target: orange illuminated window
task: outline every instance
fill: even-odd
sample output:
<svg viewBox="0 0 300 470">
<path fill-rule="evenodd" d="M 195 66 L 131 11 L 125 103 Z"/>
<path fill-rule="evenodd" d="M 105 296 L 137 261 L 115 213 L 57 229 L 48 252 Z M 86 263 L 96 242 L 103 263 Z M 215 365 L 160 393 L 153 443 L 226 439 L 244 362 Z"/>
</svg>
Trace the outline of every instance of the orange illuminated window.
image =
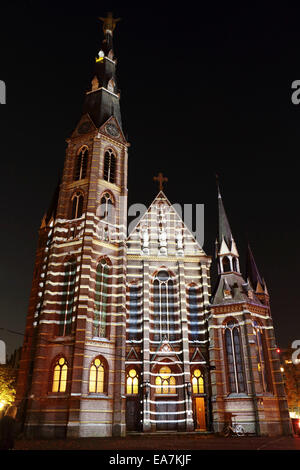
<svg viewBox="0 0 300 470">
<path fill-rule="evenodd" d="M 67 378 L 67 371 L 68 369 L 66 361 L 64 357 L 62 357 L 58 359 L 54 368 L 52 387 L 52 392 L 65 392 L 66 390 Z"/>
<path fill-rule="evenodd" d="M 159 394 L 175 394 L 176 392 L 176 381 L 175 377 L 171 375 L 171 370 L 168 366 L 160 367 L 159 374 L 156 378 L 155 382 L 156 388 L 156 393 Z"/>
<path fill-rule="evenodd" d="M 127 375 L 126 389 L 126 393 L 129 395 L 137 395 L 138 393 L 138 388 L 139 384 L 137 372 L 135 369 L 130 369 Z"/>
<path fill-rule="evenodd" d="M 96 358 L 93 362 L 90 368 L 89 387 L 89 392 L 92 393 L 103 393 L 104 391 L 104 374 L 105 372 L 104 367 L 100 359 Z"/>
<path fill-rule="evenodd" d="M 204 380 L 200 370 L 199 369 L 195 369 L 192 376 L 192 384 L 193 394 L 200 394 L 204 393 Z"/>
</svg>

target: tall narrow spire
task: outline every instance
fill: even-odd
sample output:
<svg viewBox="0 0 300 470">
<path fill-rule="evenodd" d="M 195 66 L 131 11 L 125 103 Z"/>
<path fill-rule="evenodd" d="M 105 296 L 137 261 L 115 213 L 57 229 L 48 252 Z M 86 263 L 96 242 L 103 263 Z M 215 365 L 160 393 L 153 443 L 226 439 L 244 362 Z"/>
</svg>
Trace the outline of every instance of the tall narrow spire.
<svg viewBox="0 0 300 470">
<path fill-rule="evenodd" d="M 249 280 L 254 290 L 257 290 L 257 287 L 263 288 L 264 287 L 264 283 L 261 277 L 256 264 L 252 251 L 249 244 L 248 245 L 247 253 L 246 268 L 246 279 Z"/>
<path fill-rule="evenodd" d="M 218 179 L 218 176 L 216 176 L 217 180 L 218 200 L 219 225 L 218 230 L 218 236 L 219 248 L 221 245 L 223 240 L 225 240 L 226 244 L 229 249 L 231 248 L 232 239 L 233 239 L 231 230 L 225 210 L 223 203 L 222 197 L 220 191 Z"/>
<path fill-rule="evenodd" d="M 88 113 L 97 128 L 101 127 L 112 115 L 116 118 L 120 127 L 122 128 L 120 105 L 120 93 L 117 86 L 116 67 L 117 62 L 113 50 L 113 33 L 116 27 L 116 23 L 120 21 L 120 18 L 113 18 L 112 13 L 108 13 L 106 18 L 99 18 L 103 23 L 103 28 L 104 36 L 101 47 L 95 60 L 95 70 L 91 85 L 91 89 L 87 91 L 83 107 L 83 112 Z"/>
<path fill-rule="evenodd" d="M 219 224 L 218 225 L 218 236 L 216 242 L 216 257 L 218 257 L 219 267 L 219 273 L 221 274 L 231 272 L 235 272 L 240 274 L 239 260 L 239 256 L 235 242 L 233 238 L 231 230 L 225 210 L 222 199 L 218 182 L 218 176 L 217 179 L 218 201 Z"/>
</svg>

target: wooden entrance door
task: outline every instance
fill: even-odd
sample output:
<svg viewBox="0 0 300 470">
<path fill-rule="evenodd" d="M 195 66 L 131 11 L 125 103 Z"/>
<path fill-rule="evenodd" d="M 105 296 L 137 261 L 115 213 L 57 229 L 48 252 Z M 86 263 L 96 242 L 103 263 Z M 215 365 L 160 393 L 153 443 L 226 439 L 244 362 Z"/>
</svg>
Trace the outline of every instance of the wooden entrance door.
<svg viewBox="0 0 300 470">
<path fill-rule="evenodd" d="M 206 426 L 205 407 L 205 398 L 203 397 L 195 397 L 194 400 L 194 413 L 195 429 L 203 431 L 206 430 Z"/>
<path fill-rule="evenodd" d="M 127 398 L 126 401 L 126 429 L 129 431 L 136 431 L 140 430 L 140 419 L 141 419 L 139 402 L 138 399 L 133 399 Z"/>
<path fill-rule="evenodd" d="M 163 401 L 156 400 L 156 428 L 159 432 L 159 430 L 177 430 L 177 419 L 176 410 L 177 408 L 176 403 L 168 403 L 165 398 Z"/>
</svg>

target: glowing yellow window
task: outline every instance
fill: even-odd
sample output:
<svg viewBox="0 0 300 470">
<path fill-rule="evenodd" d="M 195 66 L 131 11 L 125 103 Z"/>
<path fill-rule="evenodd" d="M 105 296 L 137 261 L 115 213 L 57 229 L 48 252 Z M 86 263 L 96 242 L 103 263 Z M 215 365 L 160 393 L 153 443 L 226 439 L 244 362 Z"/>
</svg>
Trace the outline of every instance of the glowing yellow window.
<svg viewBox="0 0 300 470">
<path fill-rule="evenodd" d="M 174 376 L 171 376 L 171 369 L 167 366 L 163 366 L 159 371 L 159 375 L 158 375 L 155 380 L 156 388 L 156 393 L 161 394 L 171 394 L 176 393 L 176 380 Z"/>
<path fill-rule="evenodd" d="M 192 383 L 193 393 L 195 394 L 204 393 L 204 380 L 200 370 L 199 369 L 195 369 L 192 376 Z"/>
<path fill-rule="evenodd" d="M 126 393 L 129 394 L 134 395 L 138 394 L 138 378 L 137 371 L 134 369 L 130 369 L 127 375 Z"/>
<path fill-rule="evenodd" d="M 52 388 L 52 392 L 65 392 L 66 390 L 67 378 L 67 369 L 68 369 L 65 358 L 62 357 L 58 359 L 54 368 L 53 379 Z"/>
<path fill-rule="evenodd" d="M 92 393 L 103 393 L 104 391 L 104 367 L 99 358 L 96 358 L 93 362 L 90 368 L 89 387 L 89 392 Z"/>
</svg>

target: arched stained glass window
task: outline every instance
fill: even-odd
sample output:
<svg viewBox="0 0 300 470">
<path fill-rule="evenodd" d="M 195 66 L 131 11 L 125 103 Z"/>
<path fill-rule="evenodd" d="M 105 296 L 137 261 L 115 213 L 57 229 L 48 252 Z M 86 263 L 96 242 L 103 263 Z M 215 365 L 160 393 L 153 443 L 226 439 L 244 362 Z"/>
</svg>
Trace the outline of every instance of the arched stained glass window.
<svg viewBox="0 0 300 470">
<path fill-rule="evenodd" d="M 245 378 L 244 371 L 242 356 L 240 334 L 239 326 L 235 322 L 230 322 L 226 324 L 225 331 L 225 342 L 227 363 L 228 371 L 228 375 L 229 389 L 230 393 L 241 393 L 246 392 Z"/>
<path fill-rule="evenodd" d="M 107 311 L 109 296 L 109 277 L 111 266 L 106 258 L 102 258 L 97 266 L 96 279 L 95 309 L 94 316 L 94 320 L 93 335 L 96 337 L 107 337 Z"/>
<path fill-rule="evenodd" d="M 86 178 L 87 169 L 88 157 L 88 148 L 85 146 L 80 149 L 77 155 L 76 159 L 75 168 L 74 179 L 75 181 L 80 180 Z"/>
<path fill-rule="evenodd" d="M 78 192 L 74 194 L 72 198 L 72 206 L 71 219 L 76 219 L 81 217 L 83 212 L 83 195 L 79 192 Z"/>
<path fill-rule="evenodd" d="M 155 380 L 156 389 L 156 393 L 159 394 L 175 394 L 176 392 L 176 381 L 175 377 L 170 374 L 172 374 L 171 370 L 168 366 L 164 366 L 160 368 L 159 373 Z"/>
<path fill-rule="evenodd" d="M 52 390 L 52 392 L 57 393 L 57 392 L 61 393 L 66 391 L 67 379 L 67 373 L 68 369 L 66 361 L 64 357 L 60 357 L 56 362 L 53 373 Z"/>
<path fill-rule="evenodd" d="M 261 325 L 260 325 L 255 321 L 253 321 L 253 331 L 256 345 L 258 373 L 262 389 L 264 391 L 271 392 L 271 379 L 270 381 L 271 374 L 268 361 L 267 360 L 268 357 L 267 352 L 264 333 Z"/>
<path fill-rule="evenodd" d="M 195 369 L 192 375 L 192 388 L 193 394 L 203 394 L 204 392 L 204 379 L 200 369 Z"/>
<path fill-rule="evenodd" d="M 75 284 L 76 280 L 76 270 L 77 268 L 76 261 L 72 259 L 65 264 L 65 271 L 63 283 L 62 302 L 62 308 L 60 316 L 59 331 L 59 336 L 69 335 L 71 332 L 72 315 L 74 306 Z"/>
<path fill-rule="evenodd" d="M 172 342 L 176 339 L 175 326 L 175 287 L 173 281 L 167 271 L 161 270 L 156 276 L 153 285 L 153 294 L 154 316 L 154 340 L 157 341 L 167 339 Z"/>
<path fill-rule="evenodd" d="M 191 286 L 188 290 L 188 306 L 190 319 L 189 323 L 190 327 L 190 336 L 192 341 L 199 341 L 200 339 L 199 328 L 199 319 L 198 317 L 199 313 L 199 309 L 197 295 L 197 289 L 195 286 Z"/>
<path fill-rule="evenodd" d="M 140 290 L 138 286 L 134 284 L 132 284 L 129 288 L 129 306 L 128 329 L 128 339 L 130 340 L 134 340 L 138 339 L 138 326 L 139 306 L 139 302 L 141 299 L 139 290 Z"/>
<path fill-rule="evenodd" d="M 104 387 L 105 369 L 103 364 L 100 359 L 101 358 L 96 358 L 92 363 L 90 368 L 89 383 L 89 393 L 104 393 Z"/>
<path fill-rule="evenodd" d="M 134 369 L 130 369 L 127 375 L 126 384 L 126 393 L 129 395 L 137 395 L 139 391 L 139 381 L 137 371 Z"/>
<path fill-rule="evenodd" d="M 104 180 L 105 180 L 111 183 L 115 183 L 116 175 L 116 157 L 112 150 L 108 149 L 105 153 L 104 158 L 104 172 L 103 176 Z"/>
<path fill-rule="evenodd" d="M 100 219 L 105 221 L 111 224 L 114 223 L 114 204 L 113 199 L 110 193 L 109 192 L 105 192 L 101 197 L 100 204 L 100 208 L 98 208 L 97 213 L 99 215 Z"/>
</svg>

